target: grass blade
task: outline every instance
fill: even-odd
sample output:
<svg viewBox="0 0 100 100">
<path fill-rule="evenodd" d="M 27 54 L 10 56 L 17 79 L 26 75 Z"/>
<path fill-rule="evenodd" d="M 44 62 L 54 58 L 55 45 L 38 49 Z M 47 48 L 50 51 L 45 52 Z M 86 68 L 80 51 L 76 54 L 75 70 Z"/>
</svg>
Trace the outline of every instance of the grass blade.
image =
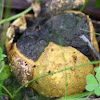
<svg viewBox="0 0 100 100">
<path fill-rule="evenodd" d="M 62 47 L 63 45 L 61 37 L 60 36 L 58 40 L 61 46 L 62 53 L 62 57 L 64 62 L 64 67 L 66 70 L 66 60 L 64 55 L 64 51 Z M 67 96 L 67 72 L 65 70 L 65 99 Z"/>
<path fill-rule="evenodd" d="M 13 20 L 27 13 L 32 10 L 32 7 L 30 7 L 28 8 L 22 12 L 18 14 L 17 14 L 14 16 L 4 19 L 0 21 L 0 24 L 2 24 L 9 21 Z"/>
<path fill-rule="evenodd" d="M 100 0 L 96 0 L 96 8 L 100 8 Z"/>
<path fill-rule="evenodd" d="M 0 21 L 2 19 L 3 13 L 3 12 L 4 0 L 0 0 Z"/>
<path fill-rule="evenodd" d="M 96 93 L 92 92 L 85 92 L 77 94 L 69 96 L 68 95 L 65 99 L 64 97 L 64 100 L 75 100 L 73 99 L 77 100 L 74 98 L 82 98 L 90 95 L 94 95 Z M 59 100 L 63 100 L 61 97 L 60 99 L 56 99 Z M 80 100 L 82 99 L 77 99 Z M 85 98 L 84 100 L 86 100 Z"/>
<path fill-rule="evenodd" d="M 11 99 L 13 96 L 9 91 L 8 89 L 7 91 L 7 88 L 0 84 L 0 85 L 6 92 L 10 97 Z"/>
<path fill-rule="evenodd" d="M 80 11 L 82 12 L 86 6 L 89 1 L 90 0 L 86 0 L 85 4 L 81 7 Z"/>
<path fill-rule="evenodd" d="M 97 35 L 100 35 L 100 33 L 92 32 L 88 31 L 90 30 L 83 29 L 79 29 L 82 31 L 90 33 Z"/>
</svg>

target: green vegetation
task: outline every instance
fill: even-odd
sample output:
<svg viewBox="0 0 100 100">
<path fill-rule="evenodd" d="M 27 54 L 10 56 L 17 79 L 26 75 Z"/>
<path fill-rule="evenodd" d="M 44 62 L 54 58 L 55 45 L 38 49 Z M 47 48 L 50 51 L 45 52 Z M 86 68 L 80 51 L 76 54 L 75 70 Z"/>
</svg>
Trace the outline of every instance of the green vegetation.
<svg viewBox="0 0 100 100">
<path fill-rule="evenodd" d="M 88 4 L 89 0 L 86 0 L 85 4 L 81 7 L 80 11 L 82 12 L 86 6 Z"/>
<path fill-rule="evenodd" d="M 100 0 L 96 0 L 96 8 L 100 8 Z"/>
<path fill-rule="evenodd" d="M 3 51 L 1 47 L 0 49 L 0 61 L 1 63 L 2 59 L 3 61 L 6 56 L 7 55 L 3 54 Z"/>
<path fill-rule="evenodd" d="M 94 91 L 95 95 L 100 96 L 100 66 L 95 68 L 96 75 L 94 76 L 91 74 L 87 75 L 86 79 L 87 83 L 86 88 L 87 91 Z"/>
<path fill-rule="evenodd" d="M 6 66 L 5 63 L 4 59 L 6 56 L 7 55 L 3 54 L 3 51 L 1 47 L 0 50 L 0 96 L 2 94 L 2 90 L 5 79 L 6 79 L 11 75 L 10 68 L 7 64 Z"/>
</svg>

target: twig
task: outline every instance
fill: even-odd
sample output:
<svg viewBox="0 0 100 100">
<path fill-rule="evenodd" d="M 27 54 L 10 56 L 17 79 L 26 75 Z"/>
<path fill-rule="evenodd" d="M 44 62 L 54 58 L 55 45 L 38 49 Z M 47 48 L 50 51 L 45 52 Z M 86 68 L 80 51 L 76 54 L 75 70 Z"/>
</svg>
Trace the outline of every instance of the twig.
<svg viewBox="0 0 100 100">
<path fill-rule="evenodd" d="M 95 55 L 98 59 L 99 60 L 100 60 L 100 56 L 91 43 L 86 37 L 85 35 L 81 35 L 80 38 L 83 39 L 84 42 L 88 43 L 88 45 L 91 49 Z"/>
</svg>

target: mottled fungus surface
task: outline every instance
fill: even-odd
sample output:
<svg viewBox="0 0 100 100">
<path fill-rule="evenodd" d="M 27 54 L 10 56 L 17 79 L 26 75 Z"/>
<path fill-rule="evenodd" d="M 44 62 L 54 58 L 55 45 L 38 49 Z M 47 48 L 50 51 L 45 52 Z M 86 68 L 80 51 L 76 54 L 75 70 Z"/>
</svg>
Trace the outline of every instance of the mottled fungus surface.
<svg viewBox="0 0 100 100">
<path fill-rule="evenodd" d="M 43 25 L 39 26 L 40 28 L 33 29 L 32 27 L 27 28 L 24 32 L 22 36 L 18 39 L 17 43 L 17 47 L 20 51 L 23 54 L 30 59 L 36 61 L 42 53 L 47 45 L 50 43 L 48 42 L 53 42 L 59 45 L 65 46 L 71 46 L 75 48 L 81 52 L 85 55 L 91 60 L 93 60 L 93 59 L 92 55 L 90 51 L 91 51 L 87 43 L 83 41 L 80 37 L 81 35 L 85 35 L 90 41 L 90 34 L 79 29 L 83 29 L 90 30 L 89 26 L 89 22 L 87 18 L 87 16 L 82 15 L 84 14 L 71 12 L 67 12 L 62 14 L 54 16 L 45 22 Z"/>
</svg>

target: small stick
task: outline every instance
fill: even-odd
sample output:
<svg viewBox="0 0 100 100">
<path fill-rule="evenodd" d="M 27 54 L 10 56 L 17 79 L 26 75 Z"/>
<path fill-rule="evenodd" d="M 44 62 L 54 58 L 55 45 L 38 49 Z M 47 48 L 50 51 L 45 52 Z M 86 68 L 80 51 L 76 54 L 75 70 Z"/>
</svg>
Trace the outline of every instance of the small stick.
<svg viewBox="0 0 100 100">
<path fill-rule="evenodd" d="M 84 42 L 88 43 L 88 45 L 91 49 L 97 58 L 99 61 L 100 59 L 100 55 L 99 54 L 95 49 L 91 43 L 88 39 L 88 37 L 87 39 L 85 35 L 81 35 L 80 38 L 83 39 Z"/>
</svg>

